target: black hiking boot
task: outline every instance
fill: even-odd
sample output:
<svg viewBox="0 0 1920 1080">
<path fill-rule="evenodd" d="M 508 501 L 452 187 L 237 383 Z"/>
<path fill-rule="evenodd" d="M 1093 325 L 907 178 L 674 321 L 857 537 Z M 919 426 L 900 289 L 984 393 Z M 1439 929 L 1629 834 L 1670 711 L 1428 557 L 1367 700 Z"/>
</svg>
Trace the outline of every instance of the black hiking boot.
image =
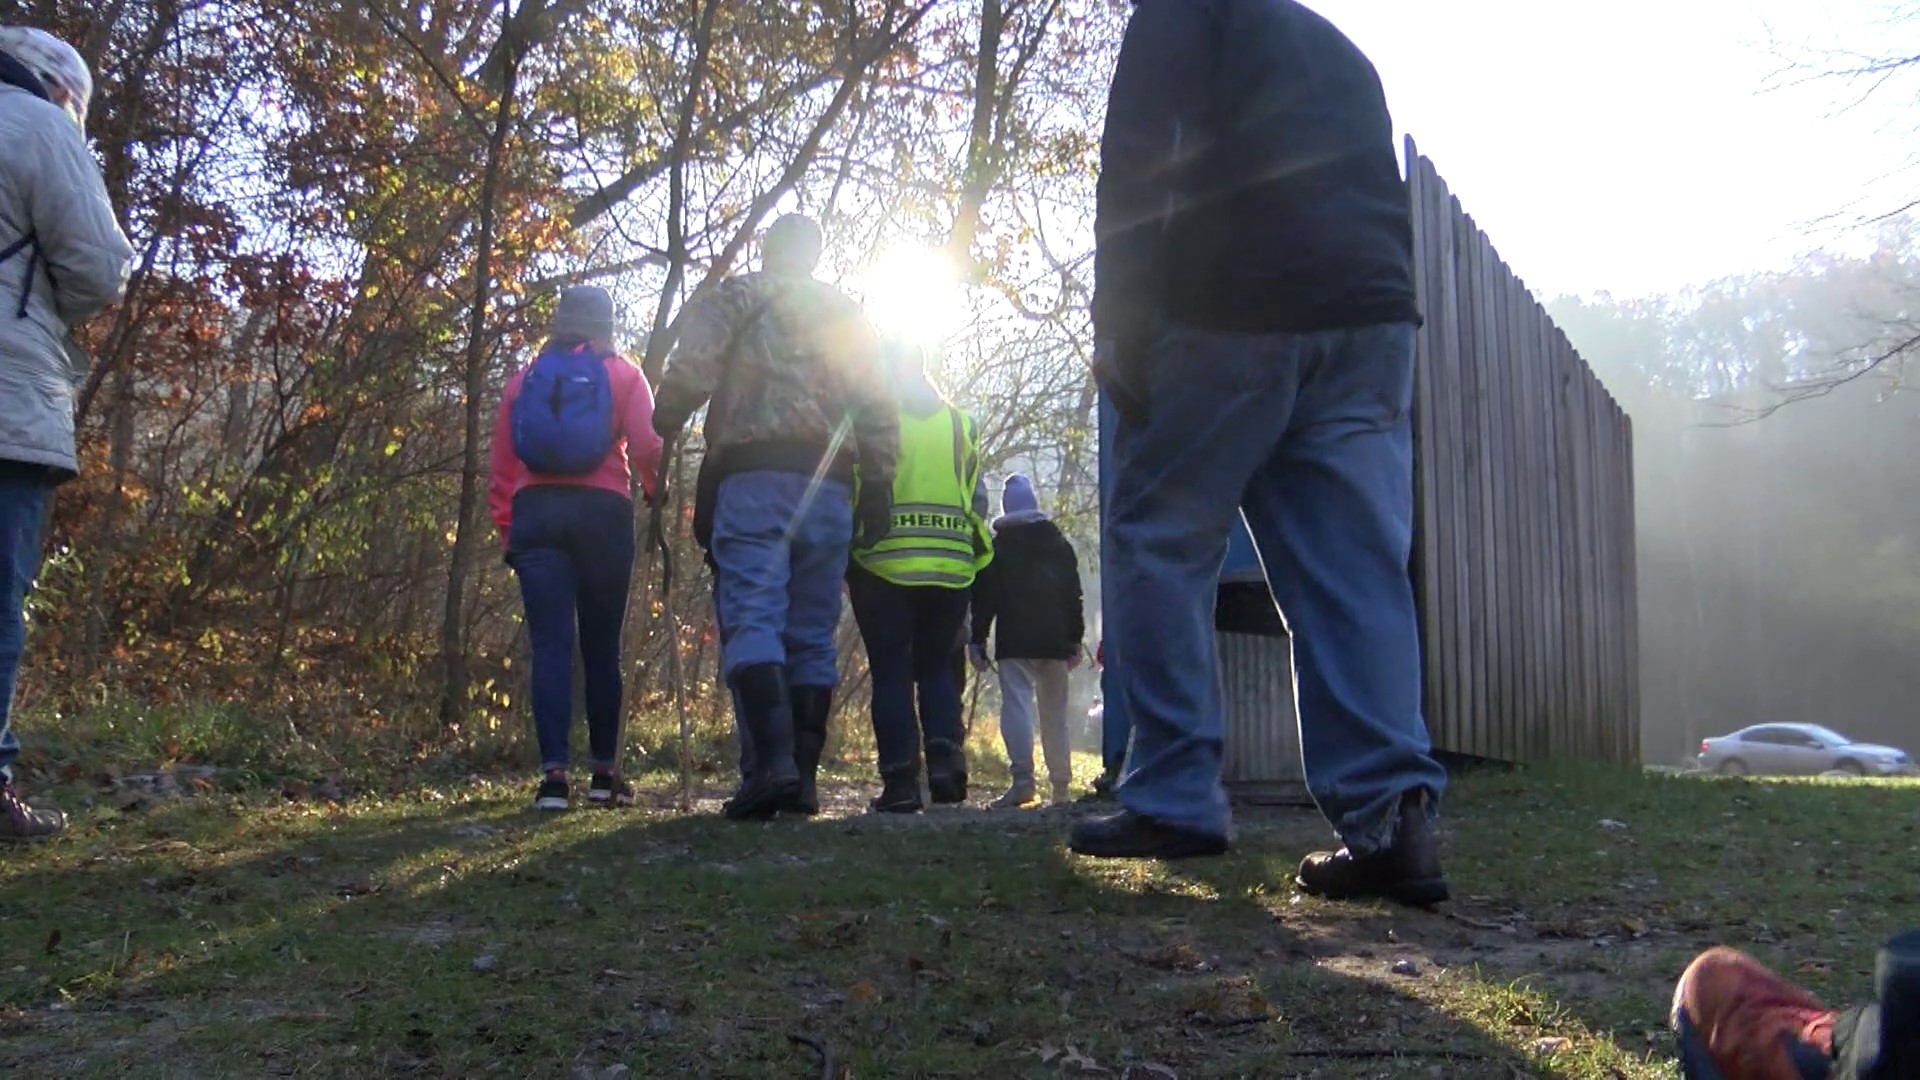
<svg viewBox="0 0 1920 1080">
<path fill-rule="evenodd" d="M 794 725 L 795 757 L 801 785 L 792 811 L 803 816 L 815 816 L 819 810 L 817 783 L 818 770 L 824 750 L 832 704 L 832 689 L 828 687 L 793 687 L 791 691 Z"/>
<path fill-rule="evenodd" d="M 46 840 L 58 835 L 65 830 L 67 823 L 65 815 L 57 810 L 35 808 L 27 803 L 4 774 L 0 774 L 0 842 L 25 842 Z"/>
<path fill-rule="evenodd" d="M 1222 855 L 1229 849 L 1229 841 L 1225 837 L 1192 831 L 1163 823 L 1130 810 L 1123 810 L 1116 814 L 1077 822 L 1070 831 L 1069 848 L 1076 853 L 1093 857 L 1173 860 Z"/>
<path fill-rule="evenodd" d="M 1295 882 L 1307 894 L 1335 900 L 1384 898 L 1412 907 L 1430 907 L 1449 899 L 1449 887 L 1441 867 L 1437 840 L 1427 814 L 1425 791 L 1415 791 L 1402 796 L 1392 846 L 1364 855 L 1355 855 L 1348 849 L 1310 854 L 1301 862 Z"/>
<path fill-rule="evenodd" d="M 1117 782 L 1117 776 L 1111 772 L 1104 772 L 1093 781 L 1092 789 L 1088 794 L 1081 796 L 1078 802 L 1082 804 L 1109 802 L 1114 801 Z"/>
<path fill-rule="evenodd" d="M 746 667 L 735 676 L 735 686 L 741 697 L 742 721 L 748 729 L 755 751 L 755 771 L 723 811 L 729 820 L 764 820 L 784 809 L 792 809 L 800 791 L 800 778 L 794 755 L 795 739 L 791 702 L 782 666 L 770 663 Z"/>
<path fill-rule="evenodd" d="M 721 809 L 724 816 L 732 819 L 734 808 L 738 805 L 743 794 L 748 791 L 752 783 L 752 774 L 744 774 L 733 794 L 723 801 Z"/>
<path fill-rule="evenodd" d="M 870 801 L 868 810 L 877 813 L 912 814 L 923 810 L 921 799 L 917 764 L 887 770 L 882 772 L 883 788 L 881 794 Z"/>
<path fill-rule="evenodd" d="M 968 792 L 968 773 L 964 748 L 947 740 L 928 740 L 926 751 L 929 794 L 934 805 L 948 805 L 965 803 Z"/>
</svg>

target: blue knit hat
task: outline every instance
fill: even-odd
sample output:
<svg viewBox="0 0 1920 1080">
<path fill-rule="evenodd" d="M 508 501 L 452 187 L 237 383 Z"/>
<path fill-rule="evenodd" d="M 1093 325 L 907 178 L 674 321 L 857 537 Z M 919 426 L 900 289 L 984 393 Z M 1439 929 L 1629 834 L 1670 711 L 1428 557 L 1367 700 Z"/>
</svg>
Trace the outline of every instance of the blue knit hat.
<svg viewBox="0 0 1920 1080">
<path fill-rule="evenodd" d="M 1030 479 L 1025 474 L 1013 473 L 1007 479 L 1003 488 L 1002 507 L 1002 515 L 1039 511 L 1039 504 Z"/>
</svg>

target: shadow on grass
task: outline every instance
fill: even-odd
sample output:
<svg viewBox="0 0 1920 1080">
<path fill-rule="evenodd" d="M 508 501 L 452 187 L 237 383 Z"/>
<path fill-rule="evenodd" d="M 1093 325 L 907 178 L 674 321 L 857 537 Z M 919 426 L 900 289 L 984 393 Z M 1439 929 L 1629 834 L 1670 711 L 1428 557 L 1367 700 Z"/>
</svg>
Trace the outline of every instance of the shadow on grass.
<svg viewBox="0 0 1920 1080">
<path fill-rule="evenodd" d="M 597 811 L 543 819 L 522 811 L 525 791 L 483 787 L 455 804 L 374 803 L 344 812 L 181 802 L 0 863 L 7 908 L 0 922 L 0 1067 L 66 1074 L 562 1075 L 624 1063 L 636 1076 L 818 1076 L 815 1053 L 789 1036 L 813 1038 L 859 1076 L 1158 1076 L 1662 1076 L 1638 1027 L 1657 1023 L 1675 966 L 1700 945 L 1749 937 L 1770 962 L 1815 954 L 1831 965 L 1821 990 L 1846 998 L 1886 928 L 1920 921 L 1915 892 L 1903 884 L 1920 807 L 1906 790 L 1773 788 L 1545 770 L 1466 783 L 1448 811 L 1455 918 L 1296 900 L 1286 883 L 1295 859 L 1325 834 L 1314 818 L 1252 815 L 1233 858 L 1171 867 L 1080 861 L 1061 848 L 1069 815 L 960 813 L 741 826 L 697 816 Z M 1573 1036 L 1577 1046 L 1548 1058 L 1531 1053 L 1535 1041 Z M 1770 875 L 1757 890 L 1755 868 L 1787 864 L 1802 872 Z"/>
<path fill-rule="evenodd" d="M 28 969 L 11 993 L 0 1065 L 77 1074 L 552 1074 L 624 1063 L 638 1076 L 817 1076 L 818 1062 L 790 1034 L 815 1039 L 858 1076 L 1042 1076 L 1104 1068 L 1111 1074 L 1332 1076 L 1526 1074 L 1529 1059 L 1405 992 L 1311 963 L 1312 942 L 1272 916 L 1261 866 L 1232 859 L 1184 878 L 1147 867 L 1093 866 L 1063 853 L 1064 815 L 1029 815 L 1027 827 L 859 819 L 742 827 L 705 818 L 581 812 L 555 820 L 521 812 L 519 791 L 448 808 L 377 806 L 335 817 L 183 806 L 44 854 L 3 876 L 8 894 L 32 898 L 8 913 L 3 962 Z M 54 953 L 43 953 L 47 926 L 65 929 Z"/>
</svg>

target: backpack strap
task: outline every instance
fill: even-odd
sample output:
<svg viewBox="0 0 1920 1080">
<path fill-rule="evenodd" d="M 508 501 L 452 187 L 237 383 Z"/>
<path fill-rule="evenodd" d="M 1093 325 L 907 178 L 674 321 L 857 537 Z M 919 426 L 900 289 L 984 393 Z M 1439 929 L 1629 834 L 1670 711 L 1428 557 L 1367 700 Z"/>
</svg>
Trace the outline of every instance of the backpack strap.
<svg viewBox="0 0 1920 1080">
<path fill-rule="evenodd" d="M 34 282 L 34 270 L 42 258 L 36 233 L 30 232 L 0 250 L 0 265 L 23 252 L 28 254 L 27 265 L 15 318 L 26 318 Z"/>
</svg>

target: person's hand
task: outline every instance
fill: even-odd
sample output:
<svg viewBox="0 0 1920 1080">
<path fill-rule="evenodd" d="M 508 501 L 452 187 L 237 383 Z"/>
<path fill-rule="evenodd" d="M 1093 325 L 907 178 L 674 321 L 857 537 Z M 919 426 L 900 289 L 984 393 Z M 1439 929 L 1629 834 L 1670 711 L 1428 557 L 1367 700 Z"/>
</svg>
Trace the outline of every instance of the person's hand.
<svg viewBox="0 0 1920 1080">
<path fill-rule="evenodd" d="M 653 430 L 665 443 L 670 444 L 676 439 L 685 422 L 686 417 L 670 414 L 656 407 L 649 421 Z M 667 453 L 663 447 L 663 456 Z"/>
<path fill-rule="evenodd" d="M 889 490 L 875 486 L 864 488 L 854 509 L 855 519 L 855 546 L 871 547 L 885 538 L 892 528 L 892 515 L 891 494 Z"/>
<path fill-rule="evenodd" d="M 1133 345 L 1124 346 L 1112 340 L 1096 341 L 1093 363 L 1093 370 L 1096 380 L 1123 421 L 1134 427 L 1143 427 L 1149 414 L 1144 366 L 1144 349 Z"/>
<path fill-rule="evenodd" d="M 988 657 L 983 643 L 970 643 L 967 647 L 968 658 L 975 670 L 981 673 L 985 673 L 991 670 L 992 664 Z"/>
<path fill-rule="evenodd" d="M 1068 662 L 1070 671 L 1077 671 L 1083 664 L 1086 658 L 1086 653 L 1084 647 L 1081 647 Z"/>
</svg>

